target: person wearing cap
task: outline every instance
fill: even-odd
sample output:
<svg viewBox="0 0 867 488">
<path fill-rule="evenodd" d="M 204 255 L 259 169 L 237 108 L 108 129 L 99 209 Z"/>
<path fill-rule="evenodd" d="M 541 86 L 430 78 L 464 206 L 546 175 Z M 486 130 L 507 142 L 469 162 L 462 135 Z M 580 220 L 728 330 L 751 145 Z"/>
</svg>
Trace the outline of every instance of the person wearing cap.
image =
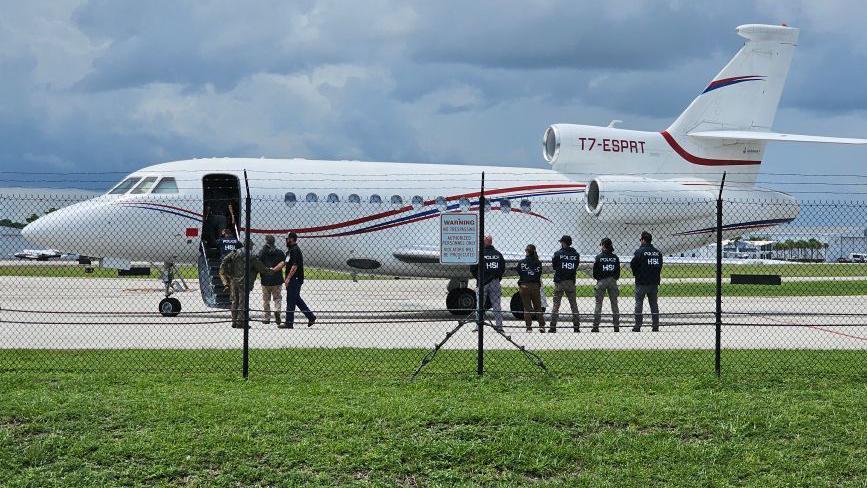
<svg viewBox="0 0 867 488">
<path fill-rule="evenodd" d="M 597 282 L 595 286 L 595 304 L 593 325 L 590 332 L 599 332 L 600 317 L 604 298 L 607 291 L 611 305 L 613 328 L 614 332 L 619 332 L 619 313 L 618 300 L 619 292 L 617 281 L 620 276 L 620 258 L 614 253 L 612 239 L 605 237 L 600 244 L 602 252 L 595 257 L 592 276 Z"/>
<path fill-rule="evenodd" d="M 564 294 L 568 300 L 571 308 L 573 328 L 574 332 L 580 332 L 580 320 L 576 297 L 576 275 L 581 256 L 572 246 L 572 237 L 564 234 L 559 241 L 562 247 L 553 254 L 552 265 L 554 272 L 554 284 L 553 305 L 549 331 L 555 333 L 561 301 Z"/>
<path fill-rule="evenodd" d="M 219 272 L 220 279 L 229 290 L 231 303 L 232 328 L 244 328 L 244 315 L 243 311 L 245 286 L 244 281 L 246 256 L 242 245 L 225 256 L 221 261 Z M 249 286 L 246 290 L 252 290 L 257 274 L 274 274 L 271 269 L 267 268 L 256 256 L 251 254 L 249 268 Z"/>
<path fill-rule="evenodd" d="M 315 322 L 316 318 L 315 314 L 311 311 L 300 295 L 300 290 L 304 280 L 304 272 L 303 255 L 297 243 L 297 234 L 294 232 L 289 232 L 286 237 L 287 252 L 284 261 L 278 264 L 271 269 L 274 271 L 279 271 L 286 268 L 286 275 L 284 281 L 287 292 L 287 300 L 286 319 L 284 325 L 278 325 L 279 328 L 291 329 L 294 325 L 294 317 L 295 309 L 298 308 L 305 316 L 308 320 L 308 327 L 311 327 Z"/>
<path fill-rule="evenodd" d="M 504 332 L 502 321 L 501 302 L 501 287 L 500 283 L 505 271 L 505 261 L 503 256 L 493 245 L 493 239 L 491 235 L 484 235 L 484 250 L 482 258 L 483 268 L 484 266 L 482 282 L 476 285 L 482 287 L 482 296 L 485 301 L 491 305 L 495 320 L 495 329 L 499 332 Z M 478 279 L 478 264 L 471 266 L 471 272 L 474 278 Z"/>
<path fill-rule="evenodd" d="M 635 323 L 632 332 L 640 332 L 643 320 L 643 302 L 646 295 L 651 310 L 652 318 L 652 331 L 657 332 L 659 328 L 658 287 L 661 281 L 661 272 L 663 265 L 662 254 L 652 244 L 652 235 L 646 231 L 642 231 L 640 238 L 640 246 L 635 252 L 630 264 L 631 269 L 635 279 Z"/>
<path fill-rule="evenodd" d="M 281 325 L 282 291 L 282 276 L 278 273 L 261 274 L 261 284 L 264 316 L 261 323 L 270 324 L 271 308 L 272 300 L 274 304 L 274 315 L 277 326 Z M 266 243 L 259 252 L 258 258 L 266 267 L 271 268 L 285 260 L 285 253 L 275 245 L 275 237 L 268 234 L 265 238 Z"/>
</svg>

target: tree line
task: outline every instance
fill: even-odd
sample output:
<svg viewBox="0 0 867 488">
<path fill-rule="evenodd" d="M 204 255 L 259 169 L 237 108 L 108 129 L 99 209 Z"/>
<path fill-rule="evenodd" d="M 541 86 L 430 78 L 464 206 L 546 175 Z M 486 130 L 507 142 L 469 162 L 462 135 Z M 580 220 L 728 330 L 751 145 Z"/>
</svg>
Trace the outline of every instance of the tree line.
<svg viewBox="0 0 867 488">
<path fill-rule="evenodd" d="M 0 219 L 0 227 L 6 227 L 20 229 L 24 228 L 28 224 L 38 219 L 40 215 L 33 212 L 31 215 L 25 218 L 25 222 L 17 222 L 7 218 Z M 45 211 L 44 214 L 46 215 L 57 210 L 56 208 L 52 207 Z"/>
</svg>

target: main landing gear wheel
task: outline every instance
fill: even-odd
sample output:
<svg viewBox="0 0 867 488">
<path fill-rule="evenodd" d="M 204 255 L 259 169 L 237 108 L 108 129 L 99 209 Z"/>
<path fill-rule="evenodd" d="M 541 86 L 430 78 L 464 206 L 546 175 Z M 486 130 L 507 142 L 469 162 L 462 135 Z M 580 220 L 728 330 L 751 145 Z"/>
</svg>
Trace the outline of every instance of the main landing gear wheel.
<svg viewBox="0 0 867 488">
<path fill-rule="evenodd" d="M 169 317 L 175 317 L 180 313 L 181 309 L 181 304 L 179 300 L 172 297 L 168 297 L 161 300 L 158 307 L 160 312 L 162 316 Z"/>
<path fill-rule="evenodd" d="M 466 288 L 457 288 L 449 291 L 446 300 L 447 309 L 454 315 L 459 316 L 464 316 L 473 312 L 476 307 L 476 296 L 473 290 Z"/>
</svg>

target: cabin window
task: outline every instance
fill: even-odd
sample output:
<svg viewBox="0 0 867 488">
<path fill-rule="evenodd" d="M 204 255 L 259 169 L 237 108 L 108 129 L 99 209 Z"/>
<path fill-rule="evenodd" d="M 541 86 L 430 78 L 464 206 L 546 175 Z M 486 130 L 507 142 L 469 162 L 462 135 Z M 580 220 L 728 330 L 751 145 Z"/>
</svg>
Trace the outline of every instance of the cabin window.
<svg viewBox="0 0 867 488">
<path fill-rule="evenodd" d="M 329 203 L 337 203 L 340 201 L 339 196 L 335 193 L 331 193 L 327 196 L 326 201 Z"/>
<path fill-rule="evenodd" d="M 123 181 L 108 193 L 111 194 L 124 194 L 132 187 L 142 178 L 138 177 L 130 177 Z"/>
<path fill-rule="evenodd" d="M 146 177 L 129 193 L 134 194 L 141 194 L 149 192 L 153 186 L 157 179 L 157 177 Z"/>
<path fill-rule="evenodd" d="M 460 199 L 459 200 L 459 206 L 460 210 L 465 212 L 465 211 L 469 210 L 470 206 L 470 201 L 468 198 L 464 197 Z"/>
<path fill-rule="evenodd" d="M 355 194 L 350 194 L 347 199 L 348 203 L 358 204 L 362 201 L 359 195 Z"/>
<path fill-rule="evenodd" d="M 174 194 L 179 193 L 178 187 L 176 181 L 175 177 L 163 177 L 159 182 L 152 191 L 152 193 L 157 194 Z"/>
<path fill-rule="evenodd" d="M 305 200 L 306 202 L 310 203 L 314 203 L 318 202 L 318 196 L 314 193 L 311 192 L 306 195 Z"/>
<path fill-rule="evenodd" d="M 286 192 L 284 196 L 284 203 L 288 206 L 293 206 L 297 203 L 297 198 L 294 192 Z"/>
<path fill-rule="evenodd" d="M 530 200 L 521 200 L 520 204 L 520 208 L 522 212 L 527 213 L 531 212 L 531 204 Z"/>
<path fill-rule="evenodd" d="M 448 202 L 446 198 L 442 196 L 438 196 L 436 199 L 436 205 L 439 211 L 441 212 L 445 212 L 448 208 Z"/>
<path fill-rule="evenodd" d="M 397 195 L 392 195 L 390 199 L 391 204 L 396 205 L 402 205 L 403 203 L 403 199 L 401 196 Z"/>
<path fill-rule="evenodd" d="M 510 200 L 504 199 L 500 201 L 500 209 L 502 213 L 504 213 L 508 214 L 511 210 L 511 204 Z"/>
<path fill-rule="evenodd" d="M 369 203 L 374 204 L 381 204 L 382 202 L 382 197 L 377 194 L 372 194 L 369 199 Z"/>
<path fill-rule="evenodd" d="M 416 195 L 417 196 L 413 196 L 412 200 L 411 200 L 413 208 L 417 209 L 421 208 L 424 204 L 424 200 L 422 196 Z"/>
</svg>

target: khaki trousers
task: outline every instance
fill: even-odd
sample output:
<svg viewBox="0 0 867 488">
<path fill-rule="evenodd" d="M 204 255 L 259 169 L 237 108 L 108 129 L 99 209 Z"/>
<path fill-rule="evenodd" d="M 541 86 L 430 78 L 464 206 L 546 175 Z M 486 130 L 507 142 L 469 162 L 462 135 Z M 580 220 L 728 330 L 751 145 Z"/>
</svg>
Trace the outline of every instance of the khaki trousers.
<svg viewBox="0 0 867 488">
<path fill-rule="evenodd" d="M 279 312 L 282 308 L 282 286 L 278 284 L 279 285 L 261 285 L 262 292 L 263 308 L 264 314 L 266 318 L 270 317 L 271 309 L 271 303 L 272 299 L 274 303 L 274 309 Z"/>
<path fill-rule="evenodd" d="M 519 285 L 519 292 L 522 302 L 524 313 L 524 319 L 526 327 L 529 328 L 533 319 L 537 320 L 541 328 L 545 326 L 541 308 L 540 283 L 523 283 Z"/>
</svg>

